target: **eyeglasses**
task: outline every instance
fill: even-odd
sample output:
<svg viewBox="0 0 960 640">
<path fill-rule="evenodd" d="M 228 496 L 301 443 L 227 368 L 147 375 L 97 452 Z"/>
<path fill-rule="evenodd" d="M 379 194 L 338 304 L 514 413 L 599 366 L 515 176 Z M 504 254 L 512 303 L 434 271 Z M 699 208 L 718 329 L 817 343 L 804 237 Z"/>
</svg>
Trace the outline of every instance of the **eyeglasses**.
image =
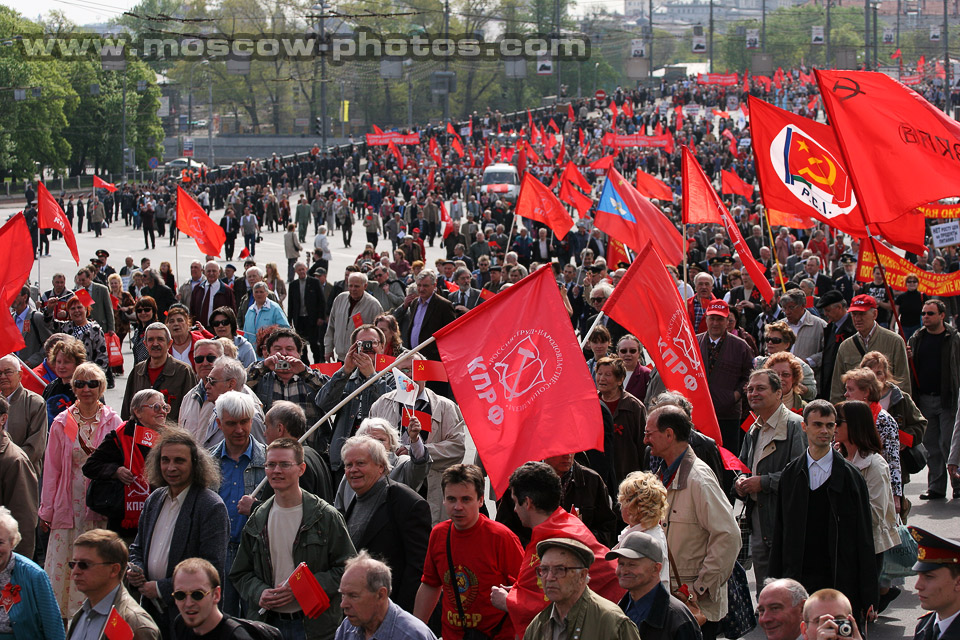
<svg viewBox="0 0 960 640">
<path fill-rule="evenodd" d="M 925 316 L 932 316 L 939 315 L 939 312 L 928 311 L 926 312 L 922 312 L 922 315 Z M 2 372 L 0 372 L 0 373 L 4 373 Z"/>
<path fill-rule="evenodd" d="M 288 461 L 284 461 L 282 462 L 267 462 L 264 464 L 264 468 L 271 471 L 279 468 L 284 471 L 288 470 L 295 466 L 300 466 Z"/>
<path fill-rule="evenodd" d="M 95 380 L 73 380 L 72 385 L 75 389 L 79 389 L 86 388 L 95 389 L 99 388 L 101 384 L 99 380 L 93 379 Z"/>
<path fill-rule="evenodd" d="M 196 590 L 189 592 L 179 590 L 172 593 L 173 598 L 178 601 L 183 601 L 188 597 L 189 597 L 196 602 L 202 601 L 211 591 L 206 591 Z"/>
<path fill-rule="evenodd" d="M 549 566 L 540 565 L 536 570 L 537 577 L 544 578 L 552 573 L 557 579 L 564 579 L 568 571 L 573 571 L 584 570 L 585 567 L 550 566 Z"/>
<path fill-rule="evenodd" d="M 624 354 L 635 354 L 639 352 L 639 350 L 637 349 L 618 349 L 619 353 Z"/>
<path fill-rule="evenodd" d="M 116 563 L 108 562 L 90 562 L 82 560 L 80 561 L 67 561 L 68 566 L 71 570 L 78 569 L 84 571 L 88 570 L 91 566 L 106 565 L 111 565 Z"/>
<path fill-rule="evenodd" d="M 5 370 L 0 370 L 0 376 L 11 376 L 11 377 L 19 373 L 19 370 L 15 369 L 9 369 Z"/>
<path fill-rule="evenodd" d="M 225 380 L 220 380 L 216 379 L 211 376 L 207 376 L 204 380 L 204 384 L 208 384 L 208 385 L 212 386 L 224 381 Z"/>
<path fill-rule="evenodd" d="M 137 308 L 136 311 L 138 313 L 148 312 L 152 312 L 152 309 L 150 308 Z"/>
<path fill-rule="evenodd" d="M 767 343 L 770 344 L 780 344 L 784 342 L 784 338 L 770 337 L 766 337 L 762 339 Z"/>
<path fill-rule="evenodd" d="M 200 363 L 205 362 L 212 364 L 219 357 L 213 354 L 206 355 L 196 356 L 194 359 L 196 363 Z"/>
<path fill-rule="evenodd" d="M 214 320 L 210 321 L 211 327 L 219 327 L 230 326 L 230 321 L 225 319 L 223 320 Z"/>
<path fill-rule="evenodd" d="M 156 403 L 151 405 L 147 405 L 146 408 L 152 409 L 153 411 L 158 412 L 169 413 L 171 409 L 171 406 L 165 403 Z"/>
</svg>

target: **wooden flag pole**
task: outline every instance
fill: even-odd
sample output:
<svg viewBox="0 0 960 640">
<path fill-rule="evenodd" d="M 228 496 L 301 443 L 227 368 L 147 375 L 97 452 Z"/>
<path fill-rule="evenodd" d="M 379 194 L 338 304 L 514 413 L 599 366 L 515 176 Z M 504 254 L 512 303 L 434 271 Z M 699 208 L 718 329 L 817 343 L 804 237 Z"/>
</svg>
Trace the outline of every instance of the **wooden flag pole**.
<svg viewBox="0 0 960 640">
<path fill-rule="evenodd" d="M 763 206 L 763 216 L 766 221 L 768 234 L 771 242 L 771 250 L 777 269 L 781 289 L 785 293 L 786 289 L 781 266 L 775 248 L 775 241 L 772 232 L 772 228 L 769 219 L 766 206 Z"/>
</svg>

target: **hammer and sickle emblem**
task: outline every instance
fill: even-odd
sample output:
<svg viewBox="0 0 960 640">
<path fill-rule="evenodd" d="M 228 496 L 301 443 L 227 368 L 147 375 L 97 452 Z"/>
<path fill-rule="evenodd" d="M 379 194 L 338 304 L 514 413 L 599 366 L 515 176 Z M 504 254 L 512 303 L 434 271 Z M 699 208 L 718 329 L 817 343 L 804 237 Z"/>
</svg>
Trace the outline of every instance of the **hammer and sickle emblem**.
<svg viewBox="0 0 960 640">
<path fill-rule="evenodd" d="M 804 167 L 798 170 L 798 174 L 802 175 L 819 184 L 827 186 L 832 186 L 836 178 L 837 171 L 835 165 L 828 157 L 816 158 L 807 158 L 808 163 L 811 167 Z M 827 176 L 823 177 L 821 169 L 824 163 L 828 164 Z"/>
<path fill-rule="evenodd" d="M 858 82 L 848 77 L 842 77 L 834 83 L 833 92 L 838 95 L 838 96 L 841 101 L 845 101 L 865 93 L 865 92 L 861 90 Z M 841 95 L 840 91 L 847 92 L 847 95 Z"/>
</svg>

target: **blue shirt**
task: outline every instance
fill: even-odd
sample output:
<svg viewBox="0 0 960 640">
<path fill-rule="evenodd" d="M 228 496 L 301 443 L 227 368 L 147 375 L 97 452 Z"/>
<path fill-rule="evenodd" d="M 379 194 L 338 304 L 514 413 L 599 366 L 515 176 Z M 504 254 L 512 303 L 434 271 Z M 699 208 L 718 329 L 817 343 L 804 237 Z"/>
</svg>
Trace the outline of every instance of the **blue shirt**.
<svg viewBox="0 0 960 640">
<path fill-rule="evenodd" d="M 633 600 L 629 592 L 624 596 L 620 603 L 620 607 L 624 612 L 639 628 L 641 624 L 648 617 L 657 593 L 658 588 L 664 588 L 659 584 L 638 600 Z"/>
<path fill-rule="evenodd" d="M 418 305 L 413 318 L 410 335 L 411 346 L 415 346 L 421 342 L 420 335 L 423 321 L 425 317 L 426 310 L 433 296 L 431 295 L 425 303 L 418 297 Z"/>
<path fill-rule="evenodd" d="M 424 623 L 409 613 L 403 610 L 395 602 L 390 601 L 387 613 L 383 621 L 372 637 L 381 640 L 436 640 L 436 637 Z M 366 634 L 363 628 L 352 625 L 348 619 L 344 619 L 336 633 L 335 640 L 362 640 L 366 638 Z"/>
<path fill-rule="evenodd" d="M 222 477 L 222 482 L 218 493 L 226 506 L 230 522 L 230 542 L 239 543 L 242 529 L 248 517 L 238 513 L 238 502 L 245 495 L 244 478 L 244 473 L 252 458 L 253 448 L 253 441 L 251 437 L 246 451 L 235 462 L 227 452 L 226 442 L 223 447 L 220 462 Z"/>
</svg>

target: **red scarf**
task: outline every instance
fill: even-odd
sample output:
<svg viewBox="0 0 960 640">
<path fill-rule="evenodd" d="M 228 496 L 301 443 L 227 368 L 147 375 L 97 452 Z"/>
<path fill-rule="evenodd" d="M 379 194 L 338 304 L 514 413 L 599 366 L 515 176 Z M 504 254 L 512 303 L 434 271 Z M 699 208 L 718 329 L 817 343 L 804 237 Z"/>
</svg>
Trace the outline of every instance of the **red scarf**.
<svg viewBox="0 0 960 640">
<path fill-rule="evenodd" d="M 144 476 L 145 460 L 141 447 L 135 445 L 133 436 L 125 435 L 125 426 L 116 430 L 117 437 L 122 451 L 124 463 L 135 477 L 134 481 L 124 486 L 124 517 L 121 526 L 125 529 L 136 529 L 142 512 L 145 501 L 150 492 L 150 487 Z"/>
<path fill-rule="evenodd" d="M 875 425 L 876 425 L 877 420 L 879 413 L 882 409 L 882 407 L 879 402 L 870 402 L 869 404 L 873 417 Z"/>
</svg>

